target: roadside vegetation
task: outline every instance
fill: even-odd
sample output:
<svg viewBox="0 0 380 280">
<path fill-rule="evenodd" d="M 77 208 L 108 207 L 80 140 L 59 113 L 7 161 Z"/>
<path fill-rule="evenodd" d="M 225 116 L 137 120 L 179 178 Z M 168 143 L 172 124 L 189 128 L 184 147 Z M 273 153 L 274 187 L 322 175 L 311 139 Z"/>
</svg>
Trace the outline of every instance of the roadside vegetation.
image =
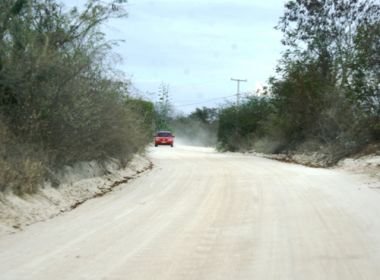
<svg viewBox="0 0 380 280">
<path fill-rule="evenodd" d="M 358 151 L 367 145 L 380 142 L 380 6 L 377 1 L 339 0 L 318 0 L 316 1 L 288 1 L 285 6 L 285 11 L 279 22 L 277 29 L 283 32 L 283 43 L 285 50 L 277 69 L 277 76 L 269 79 L 266 97 L 251 97 L 239 106 L 233 105 L 220 109 L 218 135 L 219 149 L 232 151 L 253 149 L 259 152 L 271 153 L 316 152 L 325 154 L 331 165 L 341 158 Z"/>
<path fill-rule="evenodd" d="M 81 10 L 74 8 L 68 11 L 57 0 L 2 0 L 0 4 L 0 191 L 11 191 L 19 194 L 35 192 L 40 184 L 50 176 L 55 169 L 80 161 L 105 160 L 111 157 L 119 159 L 123 163 L 136 152 L 144 148 L 151 139 L 154 110 L 153 103 L 131 96 L 129 92 L 129 82 L 119 77 L 113 67 L 115 58 L 111 52 L 113 43 L 107 41 L 101 30 L 102 24 L 109 19 L 125 17 L 126 13 L 123 7 L 124 1 L 116 0 L 106 4 L 98 0 L 89 0 Z"/>
</svg>

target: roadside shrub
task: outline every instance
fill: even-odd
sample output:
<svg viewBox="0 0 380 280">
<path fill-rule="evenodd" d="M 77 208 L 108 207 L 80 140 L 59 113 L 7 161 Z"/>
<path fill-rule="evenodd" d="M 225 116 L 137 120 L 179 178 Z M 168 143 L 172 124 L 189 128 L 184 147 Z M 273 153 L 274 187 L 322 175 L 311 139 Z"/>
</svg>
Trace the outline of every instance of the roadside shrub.
<svg viewBox="0 0 380 280">
<path fill-rule="evenodd" d="M 0 192 L 9 189 L 17 193 L 34 192 L 39 184 L 55 169 L 81 161 L 103 161 L 110 157 L 117 158 L 124 162 L 148 143 L 151 137 L 151 122 L 146 119 L 147 114 L 152 114 L 152 104 L 132 97 L 129 92 L 129 82 L 117 77 L 114 72 L 110 53 L 113 43 L 107 42 L 104 35 L 100 31 L 100 25 L 110 18 L 126 16 L 121 0 L 105 2 L 97 0 L 90 0 L 86 2 L 82 11 L 77 8 L 67 10 L 55 0 L 33 0 L 31 1 L 0 1 L 0 94 L 1 127 L 0 170 Z M 137 110 L 135 104 L 145 104 Z"/>
<path fill-rule="evenodd" d="M 284 144 L 281 140 L 282 139 L 278 139 L 270 137 L 263 137 L 253 141 L 252 149 L 256 152 L 270 154 L 277 153 L 281 148 Z"/>
<path fill-rule="evenodd" d="M 38 148 L 25 144 L 18 143 L 16 139 L 5 125 L 0 121 L 0 192 L 11 191 L 20 195 L 24 193 L 31 193 L 35 192 L 43 181 L 45 172 L 45 162 L 41 155 L 41 153 Z"/>
<path fill-rule="evenodd" d="M 244 150 L 248 150 L 252 148 L 255 139 L 258 139 L 265 136 L 265 127 L 263 124 L 270 114 L 272 114 L 274 108 L 271 99 L 266 97 L 252 97 L 239 106 L 234 105 L 228 106 L 220 110 L 219 115 L 219 123 L 217 135 L 220 149 L 232 151 Z"/>
<path fill-rule="evenodd" d="M 369 124 L 370 117 L 355 104 L 345 98 L 345 94 L 339 92 L 331 92 L 325 98 L 324 108 L 321 112 L 318 120 L 315 125 L 315 132 L 312 138 L 319 141 L 321 147 L 321 151 L 329 155 L 332 162 L 336 162 L 340 159 L 348 155 L 355 153 L 363 147 L 373 141 L 371 134 L 371 128 Z"/>
</svg>

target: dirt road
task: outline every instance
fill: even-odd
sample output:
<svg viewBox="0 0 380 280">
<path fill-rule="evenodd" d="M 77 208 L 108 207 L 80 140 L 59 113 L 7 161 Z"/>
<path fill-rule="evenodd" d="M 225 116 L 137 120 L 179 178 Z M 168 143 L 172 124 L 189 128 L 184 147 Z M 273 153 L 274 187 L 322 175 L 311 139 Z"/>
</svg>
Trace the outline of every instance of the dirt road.
<svg viewBox="0 0 380 280">
<path fill-rule="evenodd" d="M 362 177 L 335 170 L 314 169 L 240 154 L 218 154 L 209 149 L 181 147 L 159 147 L 149 152 L 156 167 L 149 173 L 103 197 L 89 201 L 73 211 L 46 222 L 36 224 L 17 234 L 5 236 L 0 239 L 0 279 L 36 279 L 40 280 L 63 279 L 176 279 L 210 280 L 215 279 L 314 279 L 318 280 L 337 279 L 380 279 L 380 191 L 372 185 L 368 185 Z"/>
</svg>

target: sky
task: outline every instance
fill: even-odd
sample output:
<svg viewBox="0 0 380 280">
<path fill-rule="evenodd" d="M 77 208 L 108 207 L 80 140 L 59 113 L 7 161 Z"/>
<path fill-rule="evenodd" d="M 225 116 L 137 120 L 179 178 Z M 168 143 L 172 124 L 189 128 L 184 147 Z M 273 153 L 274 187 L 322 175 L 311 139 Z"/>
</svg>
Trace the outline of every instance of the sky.
<svg viewBox="0 0 380 280">
<path fill-rule="evenodd" d="M 123 72 L 125 76 L 131 80 L 134 87 L 144 96 L 153 101 L 157 101 L 159 88 L 162 83 L 169 85 L 170 100 L 177 110 L 188 114 L 197 107 L 213 107 L 236 101 L 236 82 L 231 81 L 231 78 L 245 79 L 248 81 L 241 84 L 241 93 L 252 92 L 264 84 L 275 72 L 275 67 L 281 55 L 281 33 L 274 28 L 283 12 L 284 0 L 136 0 L 129 0 L 126 9 L 129 16 L 125 19 L 111 20 L 102 28 L 109 40 L 122 40 L 114 50 L 120 58 L 117 68 Z M 62 0 L 61 2 L 68 7 L 78 4 L 77 0 Z"/>
</svg>

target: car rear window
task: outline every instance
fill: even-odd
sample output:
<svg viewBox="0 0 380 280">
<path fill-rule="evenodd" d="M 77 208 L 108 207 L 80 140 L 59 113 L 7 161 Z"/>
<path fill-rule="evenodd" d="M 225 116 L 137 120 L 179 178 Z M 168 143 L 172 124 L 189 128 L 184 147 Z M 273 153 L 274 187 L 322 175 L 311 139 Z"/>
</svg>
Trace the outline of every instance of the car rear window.
<svg viewBox="0 0 380 280">
<path fill-rule="evenodd" d="M 167 132 L 158 132 L 157 135 L 159 137 L 170 137 L 173 135 L 171 133 Z"/>
</svg>

